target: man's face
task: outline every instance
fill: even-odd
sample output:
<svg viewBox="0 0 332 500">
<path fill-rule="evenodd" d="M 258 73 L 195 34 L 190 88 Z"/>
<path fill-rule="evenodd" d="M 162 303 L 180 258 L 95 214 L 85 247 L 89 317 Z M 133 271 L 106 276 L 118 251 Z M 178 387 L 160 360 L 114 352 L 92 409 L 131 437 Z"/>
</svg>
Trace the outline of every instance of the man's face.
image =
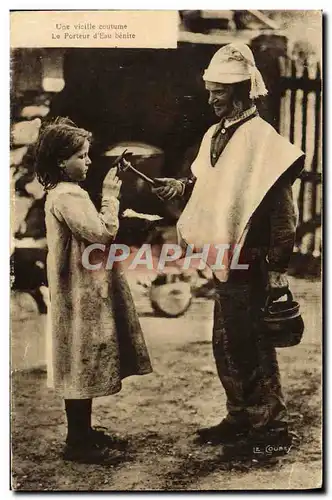
<svg viewBox="0 0 332 500">
<path fill-rule="evenodd" d="M 231 111 L 232 107 L 233 88 L 232 85 L 212 82 L 205 82 L 206 89 L 209 93 L 209 97 L 208 102 L 213 108 L 216 115 L 220 118 L 226 116 Z"/>
</svg>

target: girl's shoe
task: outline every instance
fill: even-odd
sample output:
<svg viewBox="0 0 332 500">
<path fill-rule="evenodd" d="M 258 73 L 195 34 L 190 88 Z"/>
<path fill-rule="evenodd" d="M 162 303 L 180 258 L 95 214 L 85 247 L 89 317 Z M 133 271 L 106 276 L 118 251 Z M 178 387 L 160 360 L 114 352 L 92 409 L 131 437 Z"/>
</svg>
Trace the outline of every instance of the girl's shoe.
<svg viewBox="0 0 332 500">
<path fill-rule="evenodd" d="M 106 439 L 102 440 L 100 434 L 96 435 L 96 431 L 91 433 L 83 439 L 73 442 L 67 441 L 63 453 L 63 459 L 65 460 L 88 464 L 113 464 L 119 462 L 124 458 L 120 451 L 110 446 L 110 442 L 106 444 Z M 97 435 L 99 439 L 96 439 Z"/>
<path fill-rule="evenodd" d="M 98 426 L 91 429 L 90 433 L 90 437 L 91 441 L 97 445 L 102 447 L 104 446 L 113 449 L 115 448 L 120 450 L 124 450 L 127 448 L 128 442 L 126 439 L 121 438 L 118 436 L 113 434 L 113 435 L 106 434 L 107 429 L 104 427 Z"/>
<path fill-rule="evenodd" d="M 63 459 L 66 461 L 72 461 L 80 463 L 93 464 L 100 464 L 104 463 L 109 460 L 109 450 L 105 447 L 103 448 L 92 443 L 88 442 L 86 443 L 66 444 L 63 454 Z"/>
</svg>

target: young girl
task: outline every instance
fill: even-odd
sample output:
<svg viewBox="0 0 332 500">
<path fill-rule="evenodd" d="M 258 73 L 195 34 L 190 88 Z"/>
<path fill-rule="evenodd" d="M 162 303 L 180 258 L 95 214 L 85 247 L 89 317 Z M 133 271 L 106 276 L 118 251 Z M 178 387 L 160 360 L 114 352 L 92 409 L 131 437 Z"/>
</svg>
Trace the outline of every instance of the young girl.
<svg viewBox="0 0 332 500">
<path fill-rule="evenodd" d="M 115 239 L 119 226 L 119 195 L 121 182 L 116 175 L 116 168 L 111 169 L 104 181 L 102 191 L 102 207 L 99 214 L 86 192 L 80 185 L 85 178 L 92 160 L 88 157 L 91 134 L 65 118 L 57 118 L 42 130 L 37 142 L 35 163 L 37 176 L 47 192 L 47 198 L 45 208 L 48 249 L 47 266 L 51 305 L 50 312 L 51 325 L 48 343 L 48 385 L 52 387 L 64 398 L 68 427 L 64 459 L 92 463 L 102 463 L 110 458 L 114 438 L 91 427 L 92 398 L 114 394 L 121 390 L 121 379 L 131 375 L 146 374 L 152 371 L 148 354 L 131 294 L 123 273 L 118 266 L 108 270 L 103 266 L 98 272 L 87 269 L 82 262 L 82 256 L 86 247 L 92 243 L 110 245 Z"/>
</svg>

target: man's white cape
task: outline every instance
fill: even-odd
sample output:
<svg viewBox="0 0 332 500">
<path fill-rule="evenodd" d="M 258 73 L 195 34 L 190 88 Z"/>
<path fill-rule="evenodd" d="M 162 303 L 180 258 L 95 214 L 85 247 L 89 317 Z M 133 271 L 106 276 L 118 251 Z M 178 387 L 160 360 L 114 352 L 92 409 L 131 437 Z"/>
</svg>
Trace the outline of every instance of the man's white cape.
<svg viewBox="0 0 332 500">
<path fill-rule="evenodd" d="M 241 125 L 235 132 L 217 161 L 216 165 L 212 167 L 210 157 L 211 139 L 217 125 L 210 127 L 203 138 L 199 152 L 190 169 L 197 179 L 191 197 L 178 221 L 177 228 L 179 241 L 182 246 L 191 245 L 198 249 L 202 249 L 204 245 L 237 244 L 242 246 L 250 224 L 250 219 L 270 189 L 276 182 L 303 153 L 300 149 L 278 134 L 272 126 L 259 117 L 255 117 Z M 221 281 L 227 281 L 229 268 L 215 273 Z"/>
</svg>

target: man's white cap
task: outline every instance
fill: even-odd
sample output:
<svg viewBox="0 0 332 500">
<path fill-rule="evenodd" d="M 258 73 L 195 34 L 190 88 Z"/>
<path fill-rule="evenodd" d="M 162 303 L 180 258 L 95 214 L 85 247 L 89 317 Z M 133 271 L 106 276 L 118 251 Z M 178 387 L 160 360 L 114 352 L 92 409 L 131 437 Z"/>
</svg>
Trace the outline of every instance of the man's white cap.
<svg viewBox="0 0 332 500">
<path fill-rule="evenodd" d="M 228 84 L 251 80 L 250 98 L 255 99 L 261 96 L 265 96 L 268 92 L 261 74 L 256 65 L 252 51 L 247 45 L 240 43 L 232 43 L 223 47 L 216 52 L 212 58 L 208 67 L 205 71 L 202 80 L 211 82 Z"/>
</svg>

